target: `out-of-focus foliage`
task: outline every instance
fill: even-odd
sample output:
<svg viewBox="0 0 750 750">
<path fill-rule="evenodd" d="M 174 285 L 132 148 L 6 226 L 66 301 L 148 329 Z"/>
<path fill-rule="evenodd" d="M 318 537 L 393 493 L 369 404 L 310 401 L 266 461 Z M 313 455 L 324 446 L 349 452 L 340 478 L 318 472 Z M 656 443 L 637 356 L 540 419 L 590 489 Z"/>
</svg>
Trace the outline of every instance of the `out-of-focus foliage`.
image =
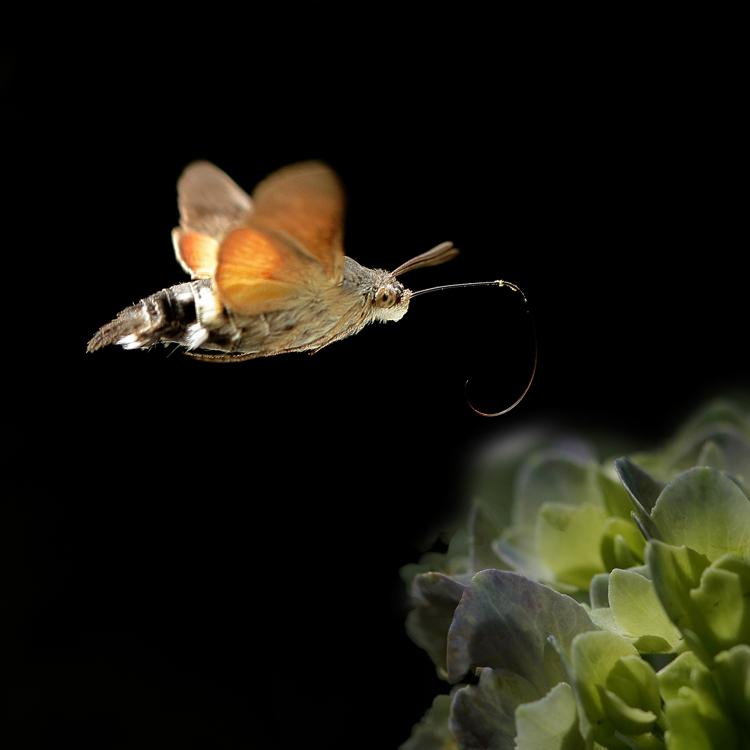
<svg viewBox="0 0 750 750">
<path fill-rule="evenodd" d="M 750 417 L 735 404 L 716 401 L 696 415 L 661 450 L 597 462 L 592 448 L 574 440 L 534 449 L 541 441 L 520 436 L 525 455 L 506 450 L 486 474 L 481 491 L 444 554 L 431 553 L 401 571 L 416 603 L 406 620 L 408 634 L 431 655 L 440 676 L 454 686 L 449 695 L 439 697 L 400 750 L 471 748 L 540 750 L 586 748 L 662 748 L 686 750 L 750 748 Z"/>
</svg>

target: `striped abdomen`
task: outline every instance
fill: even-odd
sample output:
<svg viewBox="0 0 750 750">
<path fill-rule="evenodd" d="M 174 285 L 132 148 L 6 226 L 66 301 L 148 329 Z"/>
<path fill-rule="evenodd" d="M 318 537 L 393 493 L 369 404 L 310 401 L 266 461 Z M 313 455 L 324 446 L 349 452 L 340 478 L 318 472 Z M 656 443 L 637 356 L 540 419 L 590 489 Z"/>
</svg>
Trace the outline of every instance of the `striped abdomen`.
<svg viewBox="0 0 750 750">
<path fill-rule="evenodd" d="M 111 344 L 118 344 L 127 349 L 147 348 L 160 341 L 177 343 L 192 349 L 199 347 L 226 350 L 232 349 L 232 326 L 224 314 L 223 306 L 216 300 L 210 279 L 199 279 L 162 290 L 123 310 L 113 321 L 102 327 L 88 343 L 87 351 L 92 352 Z M 210 329 L 204 324 L 210 320 Z"/>
</svg>

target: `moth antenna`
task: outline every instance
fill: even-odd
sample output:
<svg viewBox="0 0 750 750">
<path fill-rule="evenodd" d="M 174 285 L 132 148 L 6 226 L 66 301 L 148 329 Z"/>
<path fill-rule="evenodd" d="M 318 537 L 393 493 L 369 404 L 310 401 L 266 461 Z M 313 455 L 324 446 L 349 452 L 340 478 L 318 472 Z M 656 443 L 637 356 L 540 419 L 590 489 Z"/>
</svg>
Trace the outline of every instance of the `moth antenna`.
<svg viewBox="0 0 750 750">
<path fill-rule="evenodd" d="M 489 417 L 494 417 L 502 415 L 510 411 L 514 408 L 522 401 L 529 389 L 534 379 L 537 367 L 538 355 L 538 345 L 535 326 L 532 317 L 531 320 L 534 339 L 534 362 L 531 375 L 524 390 L 513 404 L 506 408 L 500 411 L 492 413 L 483 412 L 474 407 L 466 394 L 466 387 L 468 386 L 469 380 L 464 383 L 464 393 L 469 407 L 476 413 L 482 416 Z M 412 293 L 411 298 L 430 292 L 439 291 L 446 289 L 464 288 L 476 286 L 489 286 L 496 285 L 500 287 L 506 286 L 520 293 L 526 305 L 526 310 L 529 314 L 527 298 L 520 288 L 514 284 L 503 280 L 496 280 L 494 281 L 462 283 L 430 288 Z"/>
<path fill-rule="evenodd" d="M 444 263 L 456 256 L 460 251 L 454 247 L 452 242 L 443 242 L 431 249 L 417 256 L 402 264 L 392 272 L 392 276 L 396 277 L 406 272 L 419 268 L 437 265 Z"/>
</svg>

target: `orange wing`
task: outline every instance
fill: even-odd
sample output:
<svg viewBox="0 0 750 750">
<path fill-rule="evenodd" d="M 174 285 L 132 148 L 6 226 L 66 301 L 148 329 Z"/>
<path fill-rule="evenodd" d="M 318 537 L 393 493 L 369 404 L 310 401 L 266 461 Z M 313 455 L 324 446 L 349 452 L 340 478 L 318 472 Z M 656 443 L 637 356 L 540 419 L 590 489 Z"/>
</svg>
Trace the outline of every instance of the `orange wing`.
<svg viewBox="0 0 750 750">
<path fill-rule="evenodd" d="M 176 227 L 172 232 L 173 245 L 178 261 L 185 271 L 190 274 L 193 279 L 202 278 L 210 278 L 214 276 L 218 260 L 219 242 L 213 237 L 197 232 L 190 232 Z"/>
<path fill-rule="evenodd" d="M 290 240 L 303 252 L 316 259 L 322 267 L 326 277 L 333 283 L 338 283 L 343 276 L 344 261 L 343 240 L 343 229 L 345 198 L 343 188 L 338 177 L 332 169 L 321 162 L 307 161 L 282 168 L 268 177 L 257 186 L 253 193 L 254 211 L 250 222 L 252 226 L 284 235 L 286 239 Z"/>
<path fill-rule="evenodd" d="M 229 233 L 220 247 L 219 260 L 214 279 L 221 301 L 233 311 L 248 315 L 255 315 L 296 306 L 303 295 L 314 294 L 314 289 L 329 283 L 316 259 L 298 249 L 294 244 L 289 243 L 269 232 L 262 231 L 254 227 L 242 227 Z"/>
<path fill-rule="evenodd" d="M 221 244 L 214 278 L 221 300 L 232 310 L 250 315 L 292 307 L 298 304 L 301 296 L 314 295 L 317 289 L 338 284 L 343 277 L 344 255 L 342 242 L 343 232 L 344 194 L 338 178 L 330 168 L 319 162 L 303 162 L 279 170 L 260 183 L 253 194 L 253 211 L 241 227 L 228 233 Z"/>
<path fill-rule="evenodd" d="M 220 244 L 227 232 L 246 222 L 252 213 L 252 200 L 226 173 L 207 161 L 196 161 L 187 167 L 178 181 L 178 204 L 180 212 L 180 227 L 173 230 L 172 236 L 176 257 L 185 270 L 194 278 L 213 277 L 216 266 Z"/>
<path fill-rule="evenodd" d="M 335 285 L 343 278 L 344 257 L 343 240 L 344 192 L 338 177 L 327 165 L 312 160 L 281 168 L 256 186 L 252 199 L 222 171 L 208 162 L 200 161 L 188 166 L 178 182 L 180 228 L 173 230 L 173 242 L 178 261 L 193 278 L 213 278 L 220 297 L 231 310 L 252 315 L 295 306 L 301 295 L 313 293 L 317 287 Z"/>
</svg>

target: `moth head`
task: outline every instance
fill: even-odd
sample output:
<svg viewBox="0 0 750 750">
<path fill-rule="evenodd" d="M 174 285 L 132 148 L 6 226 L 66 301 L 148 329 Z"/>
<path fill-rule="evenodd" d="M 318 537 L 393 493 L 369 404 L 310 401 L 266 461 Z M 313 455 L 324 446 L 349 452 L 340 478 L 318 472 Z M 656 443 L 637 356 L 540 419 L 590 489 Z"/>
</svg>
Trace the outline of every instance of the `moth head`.
<svg viewBox="0 0 750 750">
<path fill-rule="evenodd" d="M 407 312 L 411 295 L 411 291 L 407 289 L 397 280 L 391 274 L 387 274 L 375 287 L 372 302 L 372 309 L 376 320 L 384 321 L 399 321 Z"/>
<path fill-rule="evenodd" d="M 458 252 L 450 242 L 445 242 L 428 251 L 409 260 L 390 273 L 381 271 L 375 280 L 373 297 L 371 301 L 374 318 L 381 321 L 400 320 L 408 310 L 410 300 L 414 293 L 407 289 L 396 278 L 401 274 L 417 268 L 440 264 L 454 257 Z"/>
</svg>

